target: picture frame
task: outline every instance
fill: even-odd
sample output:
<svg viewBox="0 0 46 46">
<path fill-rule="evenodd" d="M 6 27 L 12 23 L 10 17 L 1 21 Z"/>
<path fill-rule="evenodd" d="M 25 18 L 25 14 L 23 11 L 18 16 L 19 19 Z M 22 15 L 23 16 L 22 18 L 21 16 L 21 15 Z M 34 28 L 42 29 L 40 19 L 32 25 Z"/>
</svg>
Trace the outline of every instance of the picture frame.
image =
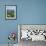
<svg viewBox="0 0 46 46">
<path fill-rule="evenodd" d="M 17 16 L 17 10 L 16 5 L 5 5 L 5 19 L 8 20 L 16 20 Z"/>
</svg>

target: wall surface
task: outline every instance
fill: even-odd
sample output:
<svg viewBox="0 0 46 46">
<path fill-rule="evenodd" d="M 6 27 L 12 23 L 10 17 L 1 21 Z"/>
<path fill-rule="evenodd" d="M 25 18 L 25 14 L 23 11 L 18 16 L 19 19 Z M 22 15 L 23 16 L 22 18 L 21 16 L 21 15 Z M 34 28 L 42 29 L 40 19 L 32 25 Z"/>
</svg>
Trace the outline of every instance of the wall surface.
<svg viewBox="0 0 46 46">
<path fill-rule="evenodd" d="M 9 32 L 14 32 L 14 30 L 17 34 L 18 30 L 17 28 L 18 24 L 46 24 L 46 0 L 0 0 L 0 44 L 7 44 L 8 43 L 8 39 L 7 39 Z M 5 20 L 5 5 L 17 5 L 17 19 L 15 20 Z M 16 42 L 17 44 L 17 39 Z"/>
</svg>

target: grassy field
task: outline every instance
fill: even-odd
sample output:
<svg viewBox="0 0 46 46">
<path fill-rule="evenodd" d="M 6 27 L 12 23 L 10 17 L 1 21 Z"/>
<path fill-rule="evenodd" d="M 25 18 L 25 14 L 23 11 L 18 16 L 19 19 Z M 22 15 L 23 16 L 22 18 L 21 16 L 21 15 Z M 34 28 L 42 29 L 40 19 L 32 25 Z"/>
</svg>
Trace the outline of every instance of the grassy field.
<svg viewBox="0 0 46 46">
<path fill-rule="evenodd" d="M 7 10 L 7 17 L 14 17 L 15 16 L 14 13 L 15 15 L 14 10 Z"/>
</svg>

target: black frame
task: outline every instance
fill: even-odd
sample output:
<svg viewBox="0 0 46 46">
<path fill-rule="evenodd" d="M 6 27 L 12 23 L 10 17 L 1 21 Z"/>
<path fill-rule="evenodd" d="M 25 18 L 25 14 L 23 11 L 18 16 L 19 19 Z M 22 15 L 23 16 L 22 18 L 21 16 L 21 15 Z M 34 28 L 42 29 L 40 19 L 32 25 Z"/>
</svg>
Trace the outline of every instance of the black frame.
<svg viewBox="0 0 46 46">
<path fill-rule="evenodd" d="M 5 5 L 5 20 L 16 20 L 17 18 L 17 6 L 15 5 Z M 6 16 L 6 6 L 15 6 L 16 8 L 16 18 L 14 19 L 10 18 L 12 19 L 7 19 Z"/>
</svg>

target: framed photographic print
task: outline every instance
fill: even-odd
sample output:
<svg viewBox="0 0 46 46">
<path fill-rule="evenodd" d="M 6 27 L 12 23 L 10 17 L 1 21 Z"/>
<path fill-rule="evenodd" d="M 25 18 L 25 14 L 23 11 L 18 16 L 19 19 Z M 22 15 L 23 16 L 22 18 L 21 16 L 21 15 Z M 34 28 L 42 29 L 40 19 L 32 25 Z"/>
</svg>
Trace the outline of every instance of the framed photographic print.
<svg viewBox="0 0 46 46">
<path fill-rule="evenodd" d="M 6 21 L 7 19 L 10 20 L 15 20 L 16 18 L 16 5 L 5 5 L 5 15 Z"/>
</svg>

